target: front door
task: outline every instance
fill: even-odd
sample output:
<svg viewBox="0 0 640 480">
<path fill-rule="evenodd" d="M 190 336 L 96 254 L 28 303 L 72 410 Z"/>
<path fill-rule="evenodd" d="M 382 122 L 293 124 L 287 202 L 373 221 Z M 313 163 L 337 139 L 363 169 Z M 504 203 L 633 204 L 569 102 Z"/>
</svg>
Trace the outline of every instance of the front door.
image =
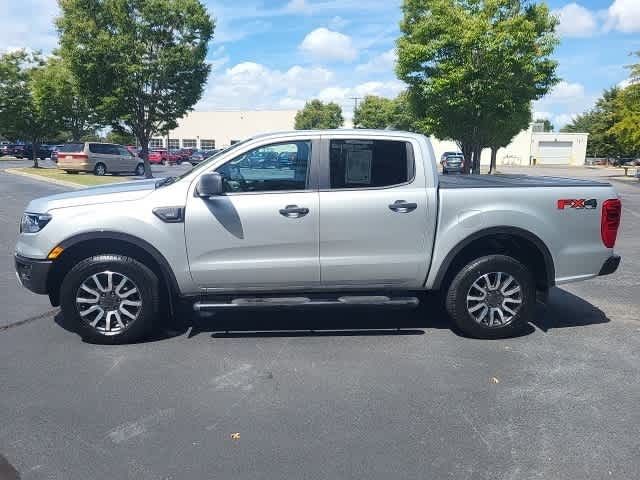
<svg viewBox="0 0 640 480">
<path fill-rule="evenodd" d="M 191 275 L 199 287 L 214 291 L 237 290 L 275 290 L 319 286 L 320 272 L 318 247 L 319 237 L 319 200 L 317 190 L 310 180 L 312 146 L 315 142 L 308 140 L 296 140 L 282 143 L 264 145 L 246 152 L 218 167 L 216 171 L 223 175 L 226 194 L 208 199 L 190 196 L 186 210 L 186 237 Z M 277 162 L 284 153 L 294 158 L 292 162 Z"/>
<path fill-rule="evenodd" d="M 429 212 L 423 165 L 414 161 L 414 146 L 410 141 L 336 138 L 322 142 L 326 147 L 321 163 L 323 174 L 320 187 L 320 250 L 322 283 L 324 287 L 400 288 L 419 288 L 426 276 L 432 247 L 427 240 L 431 235 L 434 211 Z"/>
</svg>

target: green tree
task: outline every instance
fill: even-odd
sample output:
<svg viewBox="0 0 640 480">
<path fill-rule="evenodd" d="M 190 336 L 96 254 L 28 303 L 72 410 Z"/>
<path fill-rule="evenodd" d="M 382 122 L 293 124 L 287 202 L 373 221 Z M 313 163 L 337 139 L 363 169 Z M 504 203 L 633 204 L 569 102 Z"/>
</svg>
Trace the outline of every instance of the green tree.
<svg viewBox="0 0 640 480">
<path fill-rule="evenodd" d="M 61 129 L 60 114 L 60 103 L 55 91 L 47 80 L 43 59 L 37 54 L 32 54 L 24 50 L 0 55 L 0 134 L 13 140 L 25 140 L 32 144 L 33 160 L 35 169 L 39 167 L 37 155 L 40 145 L 44 140 L 59 135 Z"/>
<path fill-rule="evenodd" d="M 614 104 L 616 108 L 613 117 L 614 121 L 612 126 L 606 133 L 610 134 L 618 145 L 619 152 L 617 156 L 637 155 L 640 151 L 640 84 L 631 84 L 622 91 L 615 99 Z"/>
<path fill-rule="evenodd" d="M 546 132 L 553 132 L 554 130 L 554 125 L 548 119 L 544 119 L 543 122 L 543 131 Z"/>
<path fill-rule="evenodd" d="M 111 130 L 106 136 L 107 142 L 112 143 L 123 145 L 135 145 L 136 141 L 135 136 L 125 132 L 120 132 L 115 130 Z"/>
<path fill-rule="evenodd" d="M 100 114 L 117 130 L 129 132 L 137 138 L 141 146 L 147 178 L 151 176 L 148 160 L 148 148 L 150 140 L 157 132 L 169 130 L 177 126 L 177 120 L 189 112 L 201 97 L 211 67 L 206 61 L 208 43 L 212 38 L 215 26 L 204 5 L 197 0 L 59 0 L 62 16 L 56 21 L 60 34 L 61 54 L 77 78 L 80 89 L 90 98 Z"/>
<path fill-rule="evenodd" d="M 443 139 L 454 139 L 460 144 L 468 165 L 473 159 L 473 171 L 479 174 L 479 159 L 482 148 L 488 146 L 496 130 L 500 128 L 502 118 L 512 118 L 524 122 L 524 116 L 519 115 L 524 105 L 543 96 L 558 80 L 555 73 L 557 64 L 550 56 L 558 42 L 555 32 L 557 19 L 551 15 L 547 6 L 527 0 L 403 0 L 402 35 L 397 42 L 398 52 L 397 75 L 408 84 L 409 100 L 416 115 L 416 129 Z M 527 123 L 516 125 L 518 130 L 526 128 Z"/>
<path fill-rule="evenodd" d="M 63 130 L 68 133 L 67 138 L 72 141 L 79 141 L 83 136 L 94 134 L 101 125 L 95 108 L 91 107 L 89 100 L 81 91 L 76 79 L 68 67 L 59 57 L 51 57 L 39 74 L 37 87 L 43 91 L 47 91 L 47 95 L 55 103 L 50 107 L 55 109 Z"/>
<path fill-rule="evenodd" d="M 640 152 L 640 62 L 627 67 L 630 69 L 630 76 L 631 84 L 622 90 L 618 91 L 618 95 L 610 101 L 612 105 L 612 112 L 613 124 L 607 133 L 612 134 L 619 145 L 621 151 L 624 151 L 625 156 L 629 154 L 638 155 Z M 640 51 L 636 51 L 634 55 L 640 58 Z"/>
<path fill-rule="evenodd" d="M 382 97 L 371 95 L 367 95 L 354 111 L 354 115 L 353 119 L 354 127 L 376 129 L 383 129 L 392 126 L 395 107 L 394 100 Z"/>
<path fill-rule="evenodd" d="M 501 115 L 491 120 L 495 124 L 496 128 L 491 133 L 489 137 L 488 144 L 491 150 L 490 166 L 489 173 L 494 175 L 496 172 L 497 151 L 502 147 L 506 147 L 511 141 L 521 130 L 521 125 L 528 124 L 531 120 L 531 113 L 530 104 L 522 104 L 520 110 L 512 112 L 509 116 Z"/>
<path fill-rule="evenodd" d="M 295 117 L 295 129 L 333 129 L 341 127 L 344 122 L 341 107 L 334 102 L 324 103 L 319 100 L 315 99 L 307 102 L 302 110 L 298 111 Z"/>
<path fill-rule="evenodd" d="M 624 109 L 621 104 L 621 90 L 617 86 L 605 90 L 592 109 L 574 118 L 571 123 L 562 128 L 562 132 L 584 132 L 589 133 L 587 148 L 587 155 L 594 157 L 614 158 L 625 153 L 625 148 L 614 130 L 614 126 L 620 118 Z"/>
</svg>

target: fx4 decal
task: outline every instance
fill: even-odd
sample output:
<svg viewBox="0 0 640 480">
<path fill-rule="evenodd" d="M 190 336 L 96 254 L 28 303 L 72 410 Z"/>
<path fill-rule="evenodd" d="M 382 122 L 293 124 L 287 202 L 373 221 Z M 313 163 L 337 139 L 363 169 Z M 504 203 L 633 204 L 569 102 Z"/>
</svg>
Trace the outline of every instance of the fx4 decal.
<svg viewBox="0 0 640 480">
<path fill-rule="evenodd" d="M 597 208 L 597 199 L 561 199 L 557 201 L 557 209 L 563 210 L 567 208 L 578 209 L 593 209 Z"/>
</svg>

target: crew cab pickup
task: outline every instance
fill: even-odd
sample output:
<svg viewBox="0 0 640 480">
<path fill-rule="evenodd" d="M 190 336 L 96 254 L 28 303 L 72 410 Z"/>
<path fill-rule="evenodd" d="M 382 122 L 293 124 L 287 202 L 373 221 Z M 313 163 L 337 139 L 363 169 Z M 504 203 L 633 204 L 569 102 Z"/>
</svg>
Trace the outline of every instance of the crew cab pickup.
<svg viewBox="0 0 640 480">
<path fill-rule="evenodd" d="M 95 342 L 118 343 L 137 341 L 149 333 L 160 317 L 186 305 L 197 311 L 282 308 L 415 307 L 429 290 L 440 291 L 448 314 L 461 332 L 481 339 L 517 335 L 533 317 L 535 304 L 551 287 L 613 273 L 621 260 L 614 251 L 622 204 L 608 183 L 561 178 L 505 175 L 439 176 L 432 146 L 426 137 L 414 133 L 367 130 L 321 130 L 263 134 L 233 145 L 180 176 L 95 187 L 33 200 L 23 216 L 15 257 L 17 276 L 26 288 L 49 297 L 85 338 Z M 254 162 L 254 158 L 287 155 L 289 162 Z"/>
</svg>

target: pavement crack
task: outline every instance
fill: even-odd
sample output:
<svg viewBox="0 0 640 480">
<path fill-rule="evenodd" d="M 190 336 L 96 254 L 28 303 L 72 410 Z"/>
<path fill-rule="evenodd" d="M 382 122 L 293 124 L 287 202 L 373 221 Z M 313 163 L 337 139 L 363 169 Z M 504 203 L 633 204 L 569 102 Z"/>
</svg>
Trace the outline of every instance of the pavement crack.
<svg viewBox="0 0 640 480">
<path fill-rule="evenodd" d="M 60 310 L 56 308 L 48 311 L 44 313 L 25 319 L 9 323 L 10 324 L 0 326 L 0 332 L 24 325 L 29 323 L 49 317 L 56 314 Z"/>
</svg>

